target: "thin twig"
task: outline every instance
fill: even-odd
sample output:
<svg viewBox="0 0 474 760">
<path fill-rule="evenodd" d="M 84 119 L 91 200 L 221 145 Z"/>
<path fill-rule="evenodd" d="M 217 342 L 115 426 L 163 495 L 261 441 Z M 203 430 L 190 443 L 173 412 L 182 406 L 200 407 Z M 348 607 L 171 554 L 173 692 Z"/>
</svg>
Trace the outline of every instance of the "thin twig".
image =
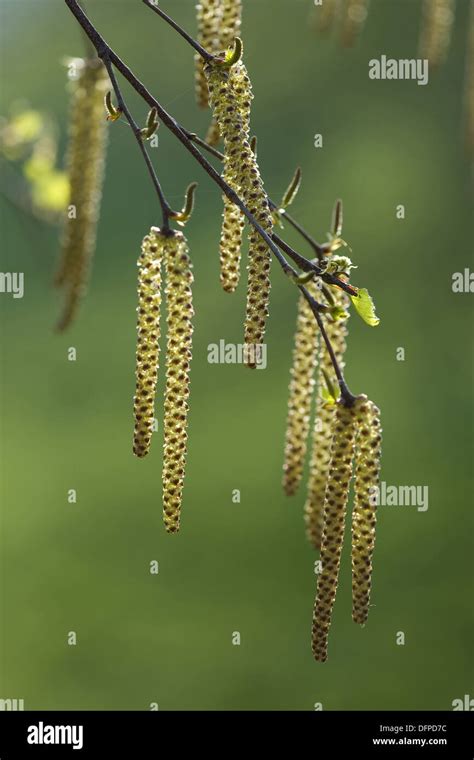
<svg viewBox="0 0 474 760">
<path fill-rule="evenodd" d="M 156 5 L 152 0 L 143 0 L 144 4 L 160 16 L 164 20 L 188 42 L 206 62 L 212 60 L 213 56 L 209 53 L 190 35 L 176 22 Z"/>
<path fill-rule="evenodd" d="M 310 306 L 316 319 L 320 331 L 325 343 L 335 372 L 341 392 L 341 396 L 346 406 L 352 406 L 356 398 L 351 392 L 348 387 L 328 336 L 324 326 L 324 323 L 320 313 L 320 306 L 302 284 L 298 286 L 303 294 Z"/>
<path fill-rule="evenodd" d="M 141 133 L 141 129 L 135 121 L 130 111 L 127 106 L 117 81 L 113 67 L 109 56 L 106 52 L 102 57 L 103 62 L 106 68 L 117 99 L 118 108 L 122 111 L 130 126 L 138 143 L 149 173 L 158 196 L 162 212 L 163 219 L 162 228 L 165 233 L 169 230 L 169 221 L 172 210 L 167 202 L 156 173 L 143 141 Z"/>
</svg>

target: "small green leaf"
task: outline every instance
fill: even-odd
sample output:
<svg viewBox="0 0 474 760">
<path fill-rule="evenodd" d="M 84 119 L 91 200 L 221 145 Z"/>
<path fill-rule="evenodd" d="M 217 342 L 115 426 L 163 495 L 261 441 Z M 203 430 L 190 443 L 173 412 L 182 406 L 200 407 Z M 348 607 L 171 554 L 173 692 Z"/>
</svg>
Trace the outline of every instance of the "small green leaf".
<svg viewBox="0 0 474 760">
<path fill-rule="evenodd" d="M 349 315 L 345 309 L 337 305 L 330 307 L 330 315 L 334 321 L 338 321 L 347 319 Z"/>
<path fill-rule="evenodd" d="M 371 297 L 366 288 L 361 288 L 358 292 L 357 296 L 350 296 L 353 303 L 357 311 L 363 320 L 370 326 L 377 326 L 380 321 L 375 312 L 375 306 Z"/>
<path fill-rule="evenodd" d="M 323 399 L 327 404 L 332 405 L 337 403 L 337 394 L 336 389 L 328 373 L 322 368 L 322 372 L 325 383 L 325 385 L 321 385 L 320 390 L 320 394 Z"/>
</svg>

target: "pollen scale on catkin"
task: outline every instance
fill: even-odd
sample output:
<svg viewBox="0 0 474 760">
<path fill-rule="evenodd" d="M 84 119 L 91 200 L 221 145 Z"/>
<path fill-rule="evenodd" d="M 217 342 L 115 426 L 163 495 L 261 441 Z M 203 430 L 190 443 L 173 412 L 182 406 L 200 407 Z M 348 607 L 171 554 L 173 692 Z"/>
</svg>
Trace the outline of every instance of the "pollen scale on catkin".
<svg viewBox="0 0 474 760">
<path fill-rule="evenodd" d="M 91 261 L 95 247 L 104 172 L 107 132 L 103 101 L 109 82 L 105 67 L 98 59 L 74 59 L 73 63 L 78 77 L 71 81 L 71 96 L 67 161 L 70 188 L 69 209 L 62 235 L 60 259 L 54 282 L 57 287 L 63 290 L 65 298 L 62 314 L 57 324 L 57 329 L 64 332 L 73 322 L 86 289 Z"/>
</svg>

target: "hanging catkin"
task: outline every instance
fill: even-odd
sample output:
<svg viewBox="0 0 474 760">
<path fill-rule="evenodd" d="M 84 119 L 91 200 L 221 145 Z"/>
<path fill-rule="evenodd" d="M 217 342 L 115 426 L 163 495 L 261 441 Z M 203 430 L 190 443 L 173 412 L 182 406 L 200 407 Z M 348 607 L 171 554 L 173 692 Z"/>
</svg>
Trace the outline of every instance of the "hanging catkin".
<svg viewBox="0 0 474 760">
<path fill-rule="evenodd" d="M 197 40 L 202 47 L 211 54 L 217 53 L 220 48 L 219 39 L 219 30 L 221 23 L 221 12 L 222 0 L 202 0 L 196 5 L 197 19 Z M 197 52 L 195 55 L 195 83 L 196 99 L 198 104 L 201 108 L 205 108 L 209 106 L 208 88 L 206 78 L 204 72 L 204 63 L 202 58 Z"/>
<path fill-rule="evenodd" d="M 323 509 L 325 493 L 329 474 L 330 451 L 335 410 L 335 406 L 327 402 L 321 394 L 321 390 L 326 384 L 324 373 L 335 388 L 339 387 L 325 342 L 321 341 L 320 346 L 319 368 L 317 384 L 318 390 L 312 440 L 306 501 L 304 511 L 304 515 L 307 537 L 316 550 L 320 550 L 323 522 Z M 344 368 L 344 355 L 346 347 L 347 325 L 347 320 L 333 320 L 328 316 L 325 321 L 325 327 L 339 365 Z M 348 303 L 348 299 L 344 291 L 336 288 L 330 288 L 336 305 L 346 309 Z"/>
<path fill-rule="evenodd" d="M 343 45 L 349 47 L 353 45 L 362 31 L 368 14 L 369 0 L 346 0 L 346 6 L 342 21 L 342 31 L 341 33 Z"/>
<path fill-rule="evenodd" d="M 75 61 L 79 77 L 71 83 L 72 91 L 67 162 L 70 187 L 69 209 L 63 232 L 60 261 L 54 284 L 65 291 L 65 304 L 57 328 L 60 332 L 65 330 L 73 320 L 86 287 L 91 260 L 95 246 L 103 179 L 107 136 L 106 121 L 104 115 L 103 98 L 109 82 L 105 68 L 98 59 Z"/>
<path fill-rule="evenodd" d="M 272 234 L 273 220 L 256 159 L 249 142 L 245 115 L 250 112 L 249 82 L 245 68 L 240 61 L 239 74 L 233 76 L 232 67 L 221 62 L 212 61 L 204 66 L 208 82 L 211 104 L 224 141 L 226 161 L 226 174 L 234 178 L 234 182 L 240 189 L 244 201 L 263 229 L 270 235 Z M 248 366 L 253 367 L 257 365 L 258 348 L 263 343 L 267 316 L 270 287 L 270 251 L 259 235 L 252 227 L 249 236 L 249 259 L 246 315 L 244 335 L 245 343 L 245 361 Z"/>
<path fill-rule="evenodd" d="M 240 265 L 243 229 L 245 225 L 245 216 L 237 206 L 223 194 L 224 207 L 220 243 L 220 281 L 223 288 L 226 292 L 234 292 L 239 282 L 240 276 Z M 237 103 L 240 110 L 243 131 L 248 139 L 250 126 L 250 110 L 252 97 L 251 84 L 244 67 L 239 60 L 231 69 L 232 87 L 237 96 Z M 223 177 L 237 194 L 241 192 L 236 173 L 229 158 L 225 156 Z"/>
<path fill-rule="evenodd" d="M 133 452 L 138 458 L 148 455 L 153 430 L 154 418 L 154 406 L 159 355 L 161 289 L 161 268 L 164 248 L 167 241 L 158 228 L 152 227 L 149 234 L 143 239 L 141 253 L 138 262 L 138 288 L 139 302 L 137 313 L 136 388 L 134 399 L 134 417 L 135 423 L 133 443 Z"/>
<path fill-rule="evenodd" d="M 167 238 L 164 250 L 166 277 L 167 328 L 166 385 L 164 407 L 164 452 L 162 480 L 163 484 L 163 518 L 167 532 L 178 532 L 179 526 L 187 448 L 187 426 L 190 364 L 192 357 L 193 310 L 192 293 L 193 273 L 186 240 L 182 233 L 176 233 Z"/>
<path fill-rule="evenodd" d="M 375 540 L 376 508 L 380 477 L 381 440 L 380 411 L 370 400 L 358 406 L 356 414 L 358 418 L 358 429 L 355 462 L 355 501 L 352 517 L 352 615 L 354 622 L 364 624 L 368 617 L 370 598 L 372 570 L 372 559 Z"/>
<path fill-rule="evenodd" d="M 225 49 L 230 46 L 236 37 L 240 36 L 242 19 L 242 0 L 221 0 L 221 9 L 220 48 Z"/>
<path fill-rule="evenodd" d="M 297 322 L 295 336 L 289 390 L 289 395 L 283 471 L 283 487 L 286 494 L 291 495 L 295 494 L 300 484 L 305 460 L 310 423 L 311 406 L 315 383 L 314 375 L 317 362 L 317 353 L 319 333 L 312 309 L 304 296 L 300 295 L 298 302 Z M 313 297 L 317 299 L 317 290 L 313 282 L 307 287 Z"/>
<path fill-rule="evenodd" d="M 350 480 L 352 473 L 352 467 L 357 426 L 357 408 L 367 399 L 359 396 L 352 407 L 346 407 L 342 401 L 338 402 L 335 414 L 330 460 L 329 473 L 324 504 L 324 524 L 321 545 L 321 558 L 322 570 L 318 577 L 317 590 L 313 614 L 312 637 L 312 651 L 316 660 L 322 662 L 326 661 L 327 655 L 328 636 L 337 588 Z"/>
<path fill-rule="evenodd" d="M 420 37 L 419 53 L 420 57 L 428 60 L 430 66 L 436 66 L 442 63 L 446 57 L 450 44 L 451 34 L 455 11 L 455 0 L 424 0 L 422 14 L 422 25 Z"/>
</svg>

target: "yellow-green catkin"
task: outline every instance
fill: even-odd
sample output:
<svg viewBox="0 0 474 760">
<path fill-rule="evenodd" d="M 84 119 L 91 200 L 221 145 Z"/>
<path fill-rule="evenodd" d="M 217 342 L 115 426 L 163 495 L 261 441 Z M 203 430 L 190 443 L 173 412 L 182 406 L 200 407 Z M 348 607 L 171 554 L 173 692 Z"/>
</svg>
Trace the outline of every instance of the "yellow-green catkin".
<svg viewBox="0 0 474 760">
<path fill-rule="evenodd" d="M 317 359 L 319 332 L 312 310 L 305 297 L 300 295 L 298 303 L 298 309 L 290 381 L 283 470 L 283 487 L 286 494 L 290 496 L 295 494 L 300 484 L 305 460 L 310 424 L 311 405 L 314 393 L 315 381 L 314 377 Z M 316 288 L 309 285 L 308 289 L 315 298 L 317 297 Z"/>
<path fill-rule="evenodd" d="M 164 409 L 164 452 L 162 482 L 163 486 L 163 517 L 166 529 L 170 533 L 178 532 L 179 528 L 187 448 L 187 429 L 190 365 L 192 357 L 193 312 L 192 287 L 193 280 L 192 267 L 186 240 L 182 233 L 178 232 L 167 238 L 164 253 L 166 277 L 167 331 L 166 382 Z"/>
<path fill-rule="evenodd" d="M 70 188 L 69 207 L 63 232 L 59 267 L 55 277 L 55 285 L 64 289 L 65 303 L 57 328 L 61 331 L 65 330 L 73 321 L 86 288 L 91 259 L 95 248 L 103 180 L 107 137 L 107 129 L 103 103 L 104 94 L 110 84 L 104 65 L 96 59 L 75 61 L 78 72 L 78 78 L 71 83 L 72 91 L 67 164 Z"/>
<path fill-rule="evenodd" d="M 380 422 L 380 411 L 370 400 L 358 406 L 356 413 L 358 418 L 358 428 L 355 461 L 355 500 L 352 518 L 352 616 L 355 623 L 365 624 L 369 611 L 372 571 L 372 560 L 375 540 L 376 514 L 380 481 L 380 464 L 382 440 Z"/>
<path fill-rule="evenodd" d="M 231 45 L 236 36 L 240 36 L 242 19 L 242 0 L 221 0 L 221 16 L 220 39 L 220 48 L 224 49 Z"/>
<path fill-rule="evenodd" d="M 323 662 L 327 660 L 328 637 L 334 603 L 337 590 L 349 489 L 351 477 L 357 428 L 357 408 L 367 397 L 358 397 L 352 407 L 346 407 L 342 401 L 338 402 L 335 414 L 330 460 L 329 473 L 324 503 L 324 524 L 321 545 L 321 572 L 318 577 L 317 590 L 313 614 L 312 637 L 312 652 L 317 661 Z"/>
<path fill-rule="evenodd" d="M 226 292 L 234 292 L 239 283 L 242 240 L 245 223 L 245 217 L 242 212 L 227 196 L 223 195 L 224 208 L 220 242 L 220 279 L 221 285 Z M 241 118 L 243 131 L 249 140 L 251 99 L 253 98 L 250 80 L 243 64 L 239 61 L 230 69 L 232 88 L 236 95 Z M 241 192 L 236 173 L 231 160 L 225 155 L 223 177 L 237 194 Z"/>
<path fill-rule="evenodd" d="M 207 144 L 213 147 L 217 146 L 220 140 L 220 133 L 218 125 L 215 119 L 212 118 L 206 133 L 205 140 Z"/>
<path fill-rule="evenodd" d="M 368 14 L 369 0 L 346 0 L 345 10 L 342 21 L 342 44 L 348 47 L 352 46 L 362 32 Z"/>
<path fill-rule="evenodd" d="M 256 158 L 249 141 L 248 122 L 250 116 L 251 98 L 250 82 L 244 64 L 240 61 L 231 67 L 214 62 L 207 64 L 205 70 L 208 81 L 210 100 L 225 145 L 225 176 L 230 178 L 234 186 L 239 188 L 242 199 L 267 234 L 272 235 L 273 218 L 260 174 Z M 245 363 L 250 367 L 256 367 L 258 363 L 258 351 L 264 340 L 270 289 L 270 265 L 271 257 L 269 248 L 252 226 L 249 235 L 249 258 L 246 315 L 244 331 L 245 351 Z"/>
<path fill-rule="evenodd" d="M 133 453 L 141 458 L 148 454 L 154 425 L 154 408 L 159 356 L 161 290 L 161 270 L 164 248 L 167 239 L 163 236 L 158 228 L 152 227 L 149 234 L 142 241 L 141 253 L 138 260 L 138 291 L 139 301 L 137 309 L 136 386 L 134 401 L 134 422 Z"/>
<path fill-rule="evenodd" d="M 317 398 L 312 440 L 306 503 L 304 509 L 304 516 L 307 538 L 316 550 L 320 550 L 323 524 L 323 514 L 324 500 L 329 473 L 330 454 L 335 410 L 335 405 L 328 402 L 321 393 L 321 389 L 326 387 L 324 372 L 334 387 L 338 389 L 338 382 L 325 343 L 321 339 L 317 385 L 319 392 Z M 325 320 L 325 328 L 340 367 L 345 368 L 344 355 L 346 348 L 347 320 L 341 320 L 333 321 L 330 316 L 322 315 Z M 348 303 L 348 298 L 342 290 L 335 288 L 330 288 L 336 305 L 346 309 Z"/>
<path fill-rule="evenodd" d="M 220 48 L 219 40 L 222 12 L 222 0 L 202 0 L 196 5 L 197 19 L 197 40 L 202 47 L 211 54 L 217 53 Z M 195 84 L 196 98 L 198 105 L 202 108 L 208 107 L 209 103 L 209 98 L 207 82 L 204 72 L 204 63 L 202 58 L 197 52 L 195 55 Z"/>
<path fill-rule="evenodd" d="M 449 48 L 455 12 L 455 0 L 424 0 L 422 14 L 422 25 L 420 37 L 419 53 L 420 57 L 429 61 L 430 66 L 436 66 L 442 63 L 446 57 Z"/>
</svg>

